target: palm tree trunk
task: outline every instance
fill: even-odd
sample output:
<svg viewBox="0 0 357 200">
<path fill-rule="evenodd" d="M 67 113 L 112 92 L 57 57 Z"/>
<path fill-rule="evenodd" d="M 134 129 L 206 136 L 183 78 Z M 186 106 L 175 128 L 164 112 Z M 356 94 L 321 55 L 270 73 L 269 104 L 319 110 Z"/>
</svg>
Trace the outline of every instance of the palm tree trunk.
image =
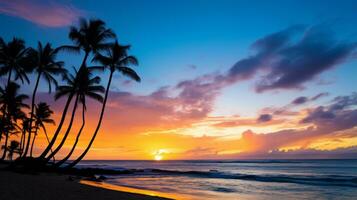
<svg viewBox="0 0 357 200">
<path fill-rule="evenodd" d="M 57 163 L 54 165 L 57 167 L 61 166 L 64 163 L 70 158 L 74 151 L 78 142 L 83 129 L 85 125 L 85 106 L 83 103 L 82 112 L 82 124 L 80 129 L 76 137 L 76 138 L 75 142 L 67 156 Z"/>
<path fill-rule="evenodd" d="M 10 69 L 7 82 L 7 87 L 11 81 L 12 71 L 12 69 Z"/>
<path fill-rule="evenodd" d="M 32 157 L 33 153 L 33 149 L 34 145 L 38 130 L 38 129 L 37 127 L 33 138 L 33 139 L 30 152 L 30 157 Z"/>
<path fill-rule="evenodd" d="M 62 139 L 62 140 L 55 150 L 45 159 L 47 163 L 60 149 L 61 149 L 65 142 L 67 138 L 72 127 L 75 116 L 75 114 L 77 109 L 78 101 L 78 97 L 79 97 L 77 94 L 75 101 L 72 112 L 71 118 L 69 124 L 65 133 Z"/>
<path fill-rule="evenodd" d="M 39 159 L 44 159 L 53 146 L 64 123 L 68 108 L 73 97 L 73 94 L 70 94 L 68 98 L 64 108 L 60 122 L 52 138 L 50 143 L 49 144 L 39 157 Z"/>
<path fill-rule="evenodd" d="M 31 109 L 31 113 L 29 124 L 29 128 L 28 133 L 29 131 L 28 138 L 28 139 L 24 153 L 22 156 L 25 158 L 28 152 L 29 147 L 31 139 L 32 121 L 33 123 L 34 114 L 35 100 L 38 87 L 41 75 L 41 72 L 39 72 L 37 78 L 34 90 L 32 96 Z"/>
<path fill-rule="evenodd" d="M 46 137 L 48 143 L 50 143 L 50 141 L 48 135 L 46 131 L 46 129 L 44 129 L 44 133 Z M 55 161 L 55 156 L 53 156 L 53 160 L 55 163 L 56 159 Z M 50 152 L 52 153 L 53 152 L 51 148 Z"/>
<path fill-rule="evenodd" d="M 89 52 L 85 52 L 85 55 L 83 60 L 81 66 L 82 67 L 86 66 L 86 62 L 89 55 Z"/>
<path fill-rule="evenodd" d="M 113 72 L 115 71 L 111 71 L 110 73 L 109 80 L 107 86 L 105 95 L 100 116 L 97 126 L 93 135 L 91 139 L 89 144 L 83 153 L 75 160 L 66 167 L 67 168 L 71 168 L 73 167 L 81 161 L 85 156 L 88 152 L 92 145 L 96 137 L 101 125 L 102 120 L 104 115 L 106 103 L 109 91 L 110 85 L 112 80 Z"/>
<path fill-rule="evenodd" d="M 8 133 L 5 133 L 5 138 L 4 149 L 3 154 L 0 160 L 5 160 L 6 155 L 7 151 L 7 145 L 9 136 Z"/>
<path fill-rule="evenodd" d="M 21 158 L 24 152 L 25 145 L 26 141 L 26 134 L 25 136 L 26 132 L 24 129 L 22 132 L 22 139 L 20 145 L 20 149 L 21 151 L 19 153 L 19 158 Z"/>
<path fill-rule="evenodd" d="M 19 154 L 21 158 L 21 154 L 23 150 L 23 146 L 24 140 L 23 142 L 24 138 L 24 133 L 22 130 L 21 137 L 19 147 Z"/>
</svg>

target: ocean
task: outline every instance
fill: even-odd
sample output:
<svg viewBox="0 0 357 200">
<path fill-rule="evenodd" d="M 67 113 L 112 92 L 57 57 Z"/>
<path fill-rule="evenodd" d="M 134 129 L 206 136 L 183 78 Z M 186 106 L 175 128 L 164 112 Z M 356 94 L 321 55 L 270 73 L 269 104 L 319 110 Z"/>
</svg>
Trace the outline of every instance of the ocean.
<svg viewBox="0 0 357 200">
<path fill-rule="evenodd" d="M 108 178 L 104 182 L 108 184 L 155 192 L 184 199 L 210 200 L 213 199 L 260 199 L 264 200 L 301 199 L 336 199 L 340 200 L 347 199 L 357 199 L 357 160 L 235 160 L 225 161 L 82 161 L 79 166 L 80 168 L 87 167 L 122 170 L 125 169 L 139 169 L 141 171 L 125 175 L 105 176 Z"/>
</svg>

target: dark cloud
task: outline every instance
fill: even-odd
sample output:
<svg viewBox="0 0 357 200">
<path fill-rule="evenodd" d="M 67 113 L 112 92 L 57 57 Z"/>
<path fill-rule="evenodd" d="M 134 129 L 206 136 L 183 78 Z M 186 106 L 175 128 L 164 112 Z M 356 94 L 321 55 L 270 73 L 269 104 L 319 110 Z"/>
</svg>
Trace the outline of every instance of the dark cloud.
<svg viewBox="0 0 357 200">
<path fill-rule="evenodd" d="M 305 97 L 301 96 L 303 97 L 299 97 L 293 100 L 292 103 L 292 104 L 296 105 L 300 105 L 305 103 L 309 100 L 307 99 L 309 98 Z"/>
<path fill-rule="evenodd" d="M 357 93 L 353 93 L 352 95 L 348 96 L 340 96 L 336 97 L 333 101 L 334 102 L 331 106 L 330 104 L 329 110 L 335 111 L 338 110 L 342 110 L 351 106 L 357 105 Z"/>
<path fill-rule="evenodd" d="M 303 26 L 293 26 L 281 31 L 272 34 L 258 40 L 252 44 L 251 48 L 256 51 L 256 54 L 240 60 L 231 68 L 226 76 L 227 79 L 232 82 L 249 79 L 255 75 L 258 70 L 270 67 L 266 64 L 271 62 L 275 54 L 284 46 L 288 43 L 293 35 L 299 31 L 303 30 Z"/>
<path fill-rule="evenodd" d="M 272 115 L 268 114 L 262 114 L 258 117 L 257 121 L 258 123 L 262 123 L 267 122 L 272 120 Z"/>
<path fill-rule="evenodd" d="M 313 101 L 320 99 L 320 98 L 328 96 L 330 94 L 327 92 L 322 92 L 324 93 L 320 93 L 312 97 L 310 100 Z"/>
<path fill-rule="evenodd" d="M 278 89 L 299 89 L 303 88 L 303 84 L 313 79 L 323 72 L 345 61 L 348 56 L 353 52 L 356 47 L 356 43 L 340 42 L 335 39 L 330 31 L 321 26 L 308 27 L 300 26 L 294 26 L 269 35 L 263 38 L 258 40 L 252 45 L 252 49 L 255 50 L 255 54 L 239 61 L 230 69 L 225 78 L 229 83 L 252 78 L 257 72 L 261 71 L 265 73 L 256 85 L 256 91 L 261 92 Z"/>
<path fill-rule="evenodd" d="M 303 88 L 304 83 L 313 79 L 321 73 L 345 61 L 345 60 L 353 51 L 356 47 L 355 43 L 340 42 L 336 40 L 330 32 L 322 27 L 316 26 L 305 30 L 296 41 L 292 40 L 286 41 L 277 51 L 274 47 L 274 53 L 268 63 L 270 70 L 258 83 L 256 89 L 259 92 L 276 89 L 298 89 Z"/>
<path fill-rule="evenodd" d="M 335 118 L 336 116 L 333 112 L 326 110 L 325 110 L 323 106 L 320 106 L 309 113 L 309 115 L 302 120 L 301 119 L 301 123 L 306 123 L 315 122 L 319 120 L 331 120 Z"/>
<path fill-rule="evenodd" d="M 318 77 L 318 75 L 346 61 L 353 54 L 357 44 L 353 42 L 343 42 L 334 38 L 334 34 L 329 30 L 322 26 L 306 27 L 308 26 L 297 25 L 266 36 L 254 42 L 251 47 L 253 54 L 240 60 L 229 69 L 226 73 L 220 74 L 211 74 L 199 77 L 195 79 L 181 82 L 186 85 L 191 84 L 191 87 L 195 87 L 196 93 L 200 87 L 204 90 L 208 87 L 214 86 L 217 91 L 222 88 L 240 81 L 248 80 L 254 78 L 258 73 L 262 74 L 254 87 L 257 92 L 280 89 L 300 89 L 304 88 L 304 84 Z M 210 76 L 210 80 L 201 80 L 206 78 Z"/>
<path fill-rule="evenodd" d="M 339 96 L 335 98 L 330 105 L 326 106 L 320 106 L 316 108 L 311 110 L 305 118 L 301 120 L 301 123 L 314 123 L 317 127 L 325 129 L 338 130 L 352 128 L 357 125 L 357 109 L 350 109 L 357 105 L 357 93 L 353 93 L 348 96 Z"/>
<path fill-rule="evenodd" d="M 315 101 L 323 97 L 328 96 L 329 93 L 325 92 L 324 93 L 320 93 L 310 98 L 302 96 L 295 99 L 290 103 L 293 105 L 300 105 L 304 104 L 308 102 Z"/>
</svg>

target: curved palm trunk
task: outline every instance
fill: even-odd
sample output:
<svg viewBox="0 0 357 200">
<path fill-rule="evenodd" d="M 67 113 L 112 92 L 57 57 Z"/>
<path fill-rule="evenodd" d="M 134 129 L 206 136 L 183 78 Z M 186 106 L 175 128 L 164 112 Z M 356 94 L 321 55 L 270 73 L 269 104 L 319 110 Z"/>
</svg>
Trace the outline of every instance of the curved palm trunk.
<svg viewBox="0 0 357 200">
<path fill-rule="evenodd" d="M 62 116 L 59 124 L 49 144 L 45 149 L 41 155 L 40 154 L 39 159 L 44 159 L 53 146 L 55 142 L 62 127 L 65 120 L 68 109 L 68 108 L 73 97 L 73 94 L 71 94 L 68 98 L 63 111 L 62 114 Z"/>
<path fill-rule="evenodd" d="M 9 136 L 8 133 L 5 133 L 5 138 L 4 149 L 3 154 L 0 160 L 5 160 L 6 155 L 7 151 L 7 147 L 8 141 Z"/>
<path fill-rule="evenodd" d="M 31 145 L 30 156 L 31 158 L 33 154 L 33 149 L 36 137 L 37 135 L 38 129 L 37 127 L 33 138 L 33 140 Z"/>
<path fill-rule="evenodd" d="M 101 125 L 102 120 L 104 115 L 106 103 L 109 91 L 109 88 L 112 80 L 113 72 L 112 70 L 110 73 L 109 80 L 107 86 L 105 95 L 100 116 L 97 126 L 93 135 L 89 143 L 89 144 L 83 153 L 75 160 L 66 167 L 66 168 L 70 168 L 73 167 L 81 161 L 85 156 L 88 152 L 92 145 L 96 137 Z"/>
<path fill-rule="evenodd" d="M 50 141 L 47 133 L 45 129 L 44 128 L 44 133 L 46 137 L 48 143 L 50 143 Z M 55 161 L 55 156 L 53 156 L 53 160 L 55 163 L 56 159 Z M 51 148 L 50 150 L 51 154 L 53 152 Z"/>
<path fill-rule="evenodd" d="M 31 114 L 29 123 L 28 138 L 25 150 L 22 156 L 25 157 L 26 157 L 26 156 L 28 152 L 31 139 L 32 122 L 33 122 L 34 115 L 35 99 L 39 83 L 40 78 L 41 76 L 41 72 L 39 72 L 36 82 L 34 90 L 32 95 L 31 110 Z"/>
<path fill-rule="evenodd" d="M 77 110 L 78 100 L 78 96 L 77 94 L 75 101 L 72 112 L 71 118 L 68 126 L 63 138 L 62 139 L 60 143 L 54 151 L 45 159 L 47 163 L 60 149 L 61 149 L 65 142 L 67 138 L 72 127 L 75 116 L 76 110 Z"/>
<path fill-rule="evenodd" d="M 83 103 L 82 112 L 82 124 L 80 129 L 76 137 L 76 138 L 75 142 L 67 156 L 57 163 L 54 165 L 57 167 L 61 166 L 64 163 L 70 158 L 74 151 L 78 142 L 83 129 L 85 125 L 85 106 Z"/>
</svg>

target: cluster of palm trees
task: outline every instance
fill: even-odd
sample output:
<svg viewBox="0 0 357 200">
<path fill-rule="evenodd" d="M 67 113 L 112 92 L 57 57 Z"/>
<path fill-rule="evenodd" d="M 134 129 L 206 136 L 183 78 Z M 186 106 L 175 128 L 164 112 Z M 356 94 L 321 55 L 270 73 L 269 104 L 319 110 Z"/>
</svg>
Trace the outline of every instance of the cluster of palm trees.
<svg viewBox="0 0 357 200">
<path fill-rule="evenodd" d="M 84 158 L 93 144 L 102 123 L 110 86 L 112 82 L 113 74 L 117 71 L 136 81 L 140 81 L 140 76 L 130 67 L 139 63 L 135 57 L 128 55 L 129 46 L 119 44 L 113 31 L 107 27 L 103 21 L 96 19 L 89 20 L 80 19 L 79 27 L 70 27 L 69 38 L 74 45 L 65 45 L 55 48 L 48 43 L 44 45 L 39 42 L 37 48 L 26 47 L 23 40 L 15 38 L 8 42 L 0 38 L 0 75 L 3 81 L 0 88 L 0 142 L 4 139 L 2 148 L 3 152 L 0 159 L 4 160 L 7 156 L 11 161 L 14 154 L 18 154 L 18 160 L 24 160 L 33 158 L 33 151 L 37 135 L 43 131 L 48 143 L 39 156 L 35 158 L 43 163 L 50 163 L 54 166 L 60 167 L 67 163 L 65 167 L 70 168 L 74 166 Z M 102 104 L 101 110 L 97 125 L 87 146 L 84 150 L 76 159 L 69 161 L 79 141 L 85 125 L 87 97 L 93 99 Z M 66 99 L 58 124 L 51 118 L 53 113 L 48 103 L 36 101 L 38 87 L 41 81 L 46 81 L 50 94 L 54 85 L 55 91 L 54 97 L 56 101 L 61 98 Z M 81 126 L 75 137 L 75 141 L 67 155 L 60 160 L 56 161 L 55 156 L 62 148 L 71 132 L 77 110 L 81 110 Z M 80 66 L 74 67 L 72 74 L 64 66 L 64 62 L 57 60 L 57 55 L 62 52 L 84 53 L 83 61 Z M 30 105 L 25 102 L 29 97 L 25 94 L 21 94 L 19 82 L 23 84 L 30 84 L 28 74 L 35 74 L 35 81 Z M 110 71 L 106 89 L 100 85 L 101 79 L 96 73 L 101 72 L 107 69 Z M 49 135 L 46 130 L 46 124 L 57 124 L 54 133 Z M 9 141 L 10 136 L 21 134 L 20 141 L 13 140 Z M 69 120 L 67 127 L 63 127 L 65 120 Z M 64 137 L 58 138 L 62 131 Z M 96 66 L 89 66 L 91 64 Z"/>
</svg>

